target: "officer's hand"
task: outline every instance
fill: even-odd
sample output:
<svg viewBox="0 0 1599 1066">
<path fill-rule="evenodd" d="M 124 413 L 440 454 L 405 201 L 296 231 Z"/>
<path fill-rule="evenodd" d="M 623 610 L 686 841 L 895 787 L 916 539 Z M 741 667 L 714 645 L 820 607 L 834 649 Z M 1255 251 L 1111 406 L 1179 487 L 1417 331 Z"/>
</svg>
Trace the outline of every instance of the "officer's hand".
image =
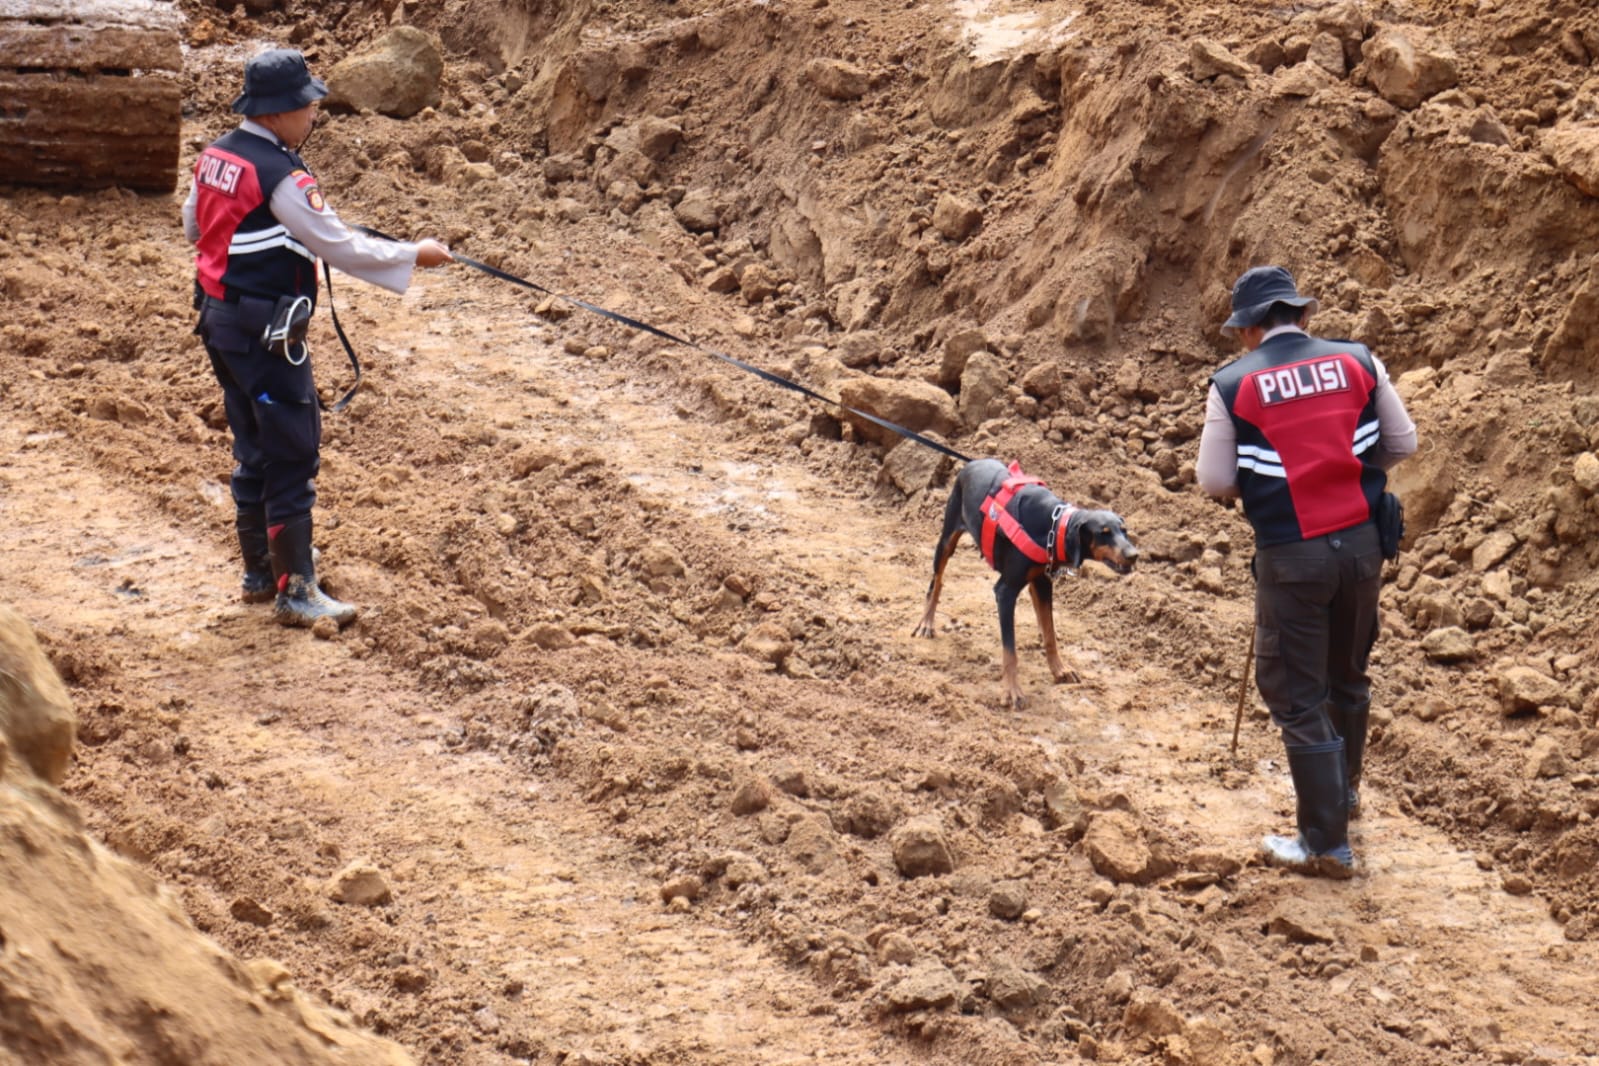
<svg viewBox="0 0 1599 1066">
<path fill-rule="evenodd" d="M 435 239 L 426 239 L 419 242 L 416 262 L 418 266 L 426 268 L 437 266 L 453 261 L 453 257 L 445 245 Z"/>
</svg>

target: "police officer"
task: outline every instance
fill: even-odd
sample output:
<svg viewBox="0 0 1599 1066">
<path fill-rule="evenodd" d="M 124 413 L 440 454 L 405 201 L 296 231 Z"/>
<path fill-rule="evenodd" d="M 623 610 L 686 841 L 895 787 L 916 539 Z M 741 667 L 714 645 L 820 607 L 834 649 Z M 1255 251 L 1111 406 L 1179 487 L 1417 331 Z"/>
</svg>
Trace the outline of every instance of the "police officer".
<svg viewBox="0 0 1599 1066">
<path fill-rule="evenodd" d="M 304 346 L 266 346 L 262 333 L 298 297 L 315 305 L 318 257 L 345 272 L 398 293 L 408 289 L 414 266 L 434 267 L 451 261 L 449 250 L 435 239 L 417 243 L 378 241 L 351 231 L 327 204 L 312 172 L 296 153 L 317 121 L 317 102 L 328 93 L 324 81 L 311 75 L 300 52 L 277 48 L 253 57 L 244 66 L 244 91 L 231 105 L 243 123 L 208 146 L 195 163 L 193 184 L 183 208 L 183 229 L 196 248 L 198 327 L 222 393 L 237 465 L 231 479 L 238 538 L 244 561 L 243 597 L 248 603 L 275 600 L 274 616 L 282 625 L 310 627 L 326 616 L 343 626 L 354 620 L 357 608 L 327 596 L 316 583 L 312 519 L 322 418 Z"/>
<path fill-rule="evenodd" d="M 1318 301 L 1300 295 L 1290 273 L 1278 265 L 1247 270 L 1235 283 L 1223 332 L 1240 340 L 1246 353 L 1211 377 L 1196 473 L 1201 489 L 1217 497 L 1240 497 L 1256 538 L 1255 660 L 1258 686 L 1285 743 L 1297 803 L 1297 837 L 1266 836 L 1262 845 L 1267 861 L 1313 875 L 1349 878 L 1355 865 L 1346 830 L 1358 798 L 1369 711 L 1368 657 L 1378 634 L 1378 602 L 1383 557 L 1373 516 L 1390 468 L 1416 450 L 1416 431 L 1381 362 L 1362 344 L 1311 337 L 1304 328 Z"/>
</svg>

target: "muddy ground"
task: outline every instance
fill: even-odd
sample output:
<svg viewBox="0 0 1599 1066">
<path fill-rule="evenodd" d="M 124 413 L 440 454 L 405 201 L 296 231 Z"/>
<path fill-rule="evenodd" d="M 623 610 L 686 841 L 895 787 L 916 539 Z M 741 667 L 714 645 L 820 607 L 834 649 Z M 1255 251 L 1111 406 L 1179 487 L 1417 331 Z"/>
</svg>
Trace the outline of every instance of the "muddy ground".
<svg viewBox="0 0 1599 1066">
<path fill-rule="evenodd" d="M 34 626 L 80 714 L 78 750 L 62 787 L 91 833 L 171 888 L 195 928 L 241 959 L 274 959 L 303 994 L 431 1063 L 1567 1063 L 1599 1060 L 1593 977 L 1599 958 L 1598 362 L 1590 257 L 1599 233 L 1599 18 L 1579 3 L 1230 4 L 571 2 L 464 0 L 217 8 L 191 0 L 184 161 L 229 126 L 241 59 L 267 44 L 294 43 L 326 71 L 405 23 L 435 36 L 446 60 L 438 104 L 406 118 L 331 110 L 305 151 L 341 215 L 392 233 L 443 236 L 457 251 L 926 427 L 965 454 L 1016 458 L 1064 497 L 1121 512 L 1145 553 L 1131 577 L 1093 566 L 1057 582 L 1057 625 L 1081 683 L 1052 685 L 1028 611 L 1020 622 L 1025 709 L 1001 707 L 991 581 L 971 547 L 950 564 L 936 638 L 913 638 L 952 465 L 708 356 L 457 266 L 423 274 L 403 299 L 342 279 L 334 301 L 366 367 L 359 399 L 326 424 L 317 518 L 325 583 L 364 615 L 331 640 L 274 627 L 265 608 L 237 603 L 226 427 L 189 311 L 191 265 L 172 197 L 8 187 L 0 206 L 2 536 L 10 604 Z M 1249 525 L 1193 486 L 1192 464 L 1231 278 L 1259 261 L 1284 262 L 1322 302 L 1318 331 L 1366 340 L 1387 363 L 1418 425 L 1423 451 L 1396 473 L 1411 531 L 1385 590 L 1358 878 L 1309 882 L 1257 864 L 1258 836 L 1290 826 L 1293 800 L 1279 741 L 1251 699 L 1235 757 L 1228 753 L 1250 619 Z M 244 1061 L 222 1034 L 183 1039 L 134 1037 L 127 1062 Z M 325 317 L 311 336 L 320 383 L 333 396 L 350 373 Z M 62 1026 L 3 1061 L 93 1062 Z M 372 867 L 388 889 L 368 905 L 331 898 L 349 868 Z M 172 1013 L 154 993 L 121 1008 L 129 1031 Z"/>
</svg>

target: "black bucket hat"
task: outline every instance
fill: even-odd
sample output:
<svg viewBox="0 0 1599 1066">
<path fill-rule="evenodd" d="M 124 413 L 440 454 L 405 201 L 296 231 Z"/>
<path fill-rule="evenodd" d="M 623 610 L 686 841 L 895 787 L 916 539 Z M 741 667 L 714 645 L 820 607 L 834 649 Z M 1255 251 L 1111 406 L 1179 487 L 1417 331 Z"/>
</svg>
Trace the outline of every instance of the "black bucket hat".
<svg viewBox="0 0 1599 1066">
<path fill-rule="evenodd" d="M 1292 275 L 1284 267 L 1271 265 L 1252 268 L 1239 277 L 1233 287 L 1231 297 L 1232 314 L 1221 327 L 1224 334 L 1232 335 L 1238 330 L 1259 324 L 1274 304 L 1282 303 L 1314 313 L 1320 304 L 1315 298 L 1302 296 L 1298 292 Z"/>
<path fill-rule="evenodd" d="M 248 117 L 274 114 L 297 110 L 328 95 L 327 85 L 320 79 L 312 76 L 301 53 L 291 49 L 271 49 L 250 59 L 245 65 L 243 93 L 233 102 L 232 110 Z"/>
</svg>

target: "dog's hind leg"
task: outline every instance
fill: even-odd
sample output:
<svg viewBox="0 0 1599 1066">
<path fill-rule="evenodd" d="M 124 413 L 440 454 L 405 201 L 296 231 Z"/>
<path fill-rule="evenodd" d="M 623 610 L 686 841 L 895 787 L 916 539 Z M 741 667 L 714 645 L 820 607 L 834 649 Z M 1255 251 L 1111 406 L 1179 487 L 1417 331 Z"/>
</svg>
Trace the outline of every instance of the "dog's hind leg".
<svg viewBox="0 0 1599 1066">
<path fill-rule="evenodd" d="M 1018 665 L 1015 638 L 1015 608 L 1019 589 L 1002 578 L 995 584 L 995 596 L 998 609 L 1002 644 L 1002 687 L 1004 700 L 1014 710 L 1021 710 L 1025 701 L 1019 684 Z"/>
<path fill-rule="evenodd" d="M 1059 651 L 1053 618 L 1052 600 L 1053 586 L 1050 578 L 1046 574 L 1033 580 L 1028 586 L 1052 676 L 1057 683 L 1077 683 L 1080 679 L 1074 669 L 1064 661 Z"/>
<path fill-rule="evenodd" d="M 944 570 L 948 562 L 953 555 L 963 531 L 958 525 L 952 532 L 947 530 L 935 551 L 933 576 L 930 582 L 924 606 L 924 612 L 919 623 L 913 632 L 915 636 L 932 637 L 935 632 L 935 616 L 937 604 L 940 597 Z"/>
</svg>

